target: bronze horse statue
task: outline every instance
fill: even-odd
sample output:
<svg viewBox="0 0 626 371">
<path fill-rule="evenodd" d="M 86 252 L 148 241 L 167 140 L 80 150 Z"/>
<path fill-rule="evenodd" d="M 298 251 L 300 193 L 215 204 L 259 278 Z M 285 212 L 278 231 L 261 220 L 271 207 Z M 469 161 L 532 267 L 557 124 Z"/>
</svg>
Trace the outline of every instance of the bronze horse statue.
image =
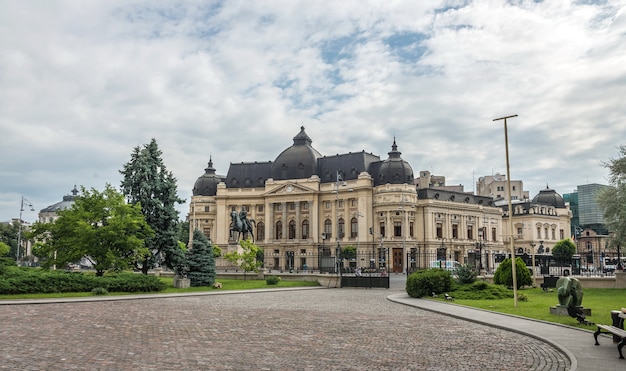
<svg viewBox="0 0 626 371">
<path fill-rule="evenodd" d="M 256 225 L 255 220 L 247 217 L 247 213 L 244 209 L 239 213 L 233 210 L 231 213 L 231 221 L 230 232 L 238 232 L 237 241 L 248 232 L 254 242 L 253 225 Z"/>
</svg>

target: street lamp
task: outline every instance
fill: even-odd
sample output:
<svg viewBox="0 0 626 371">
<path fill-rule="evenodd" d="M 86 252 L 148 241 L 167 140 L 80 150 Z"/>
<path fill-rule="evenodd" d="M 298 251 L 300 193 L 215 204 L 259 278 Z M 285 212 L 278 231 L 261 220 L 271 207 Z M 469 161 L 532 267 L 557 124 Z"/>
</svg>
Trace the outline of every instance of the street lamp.
<svg viewBox="0 0 626 371">
<path fill-rule="evenodd" d="M 512 261 L 512 277 L 514 300 L 514 307 L 517 307 L 517 285 L 515 257 L 514 243 L 513 236 L 513 222 L 512 218 L 513 214 L 512 201 L 512 190 L 511 186 L 510 165 L 509 159 L 508 138 L 507 119 L 511 118 L 519 116 L 517 115 L 513 115 L 497 118 L 492 121 L 504 120 L 505 145 L 506 161 L 507 173 L 508 199 L 508 214 L 510 237 L 510 246 Z"/>
<path fill-rule="evenodd" d="M 447 249 L 445 245 L 445 238 L 442 237 L 441 245 L 438 249 L 437 247 L 437 261 L 439 265 L 439 268 L 443 268 L 441 266 L 441 261 L 444 261 L 444 268 L 446 264 L 446 251 Z"/>
<path fill-rule="evenodd" d="M 535 264 L 535 248 L 536 244 L 534 242 L 530 242 L 530 244 L 532 255 L 532 274 L 533 286 L 535 286 L 536 267 Z"/>
<path fill-rule="evenodd" d="M 18 238 L 16 254 L 16 261 L 19 266 L 20 258 L 20 249 L 22 241 L 22 225 L 23 223 L 22 218 L 22 214 L 24 210 L 24 205 L 26 204 L 29 208 L 30 206 L 30 211 L 34 211 L 34 209 L 32 203 L 27 199 L 23 196 L 21 198 L 21 203 L 19 217 Z"/>
<path fill-rule="evenodd" d="M 336 265 L 339 273 L 341 276 L 341 257 L 340 259 L 341 252 L 340 239 L 341 235 L 339 207 L 339 189 L 340 185 L 344 187 L 348 185 L 343 179 L 339 171 L 336 171 L 336 176 L 335 189 L 333 192 L 336 196 L 336 215 L 337 229 L 336 227 L 337 233 L 336 240 L 337 244 L 336 251 L 336 261 L 337 259 Z"/>
</svg>

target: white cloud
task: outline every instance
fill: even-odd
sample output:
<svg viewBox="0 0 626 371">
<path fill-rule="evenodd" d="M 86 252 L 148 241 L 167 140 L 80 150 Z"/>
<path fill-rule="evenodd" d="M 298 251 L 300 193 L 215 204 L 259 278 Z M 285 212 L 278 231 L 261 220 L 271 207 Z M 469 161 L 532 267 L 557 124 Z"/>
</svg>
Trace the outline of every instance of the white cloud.
<svg viewBox="0 0 626 371">
<path fill-rule="evenodd" d="M 401 152 L 416 172 L 423 169 L 445 176 L 449 184 L 463 184 L 468 191 L 479 176 L 505 171 L 503 123 L 491 121 L 498 116 L 520 114 L 509 122 L 512 176 L 523 181 L 532 196 L 547 185 L 565 194 L 580 184 L 605 181 L 606 171 L 600 163 L 615 155 L 626 134 L 624 98 L 626 90 L 625 0 L 591 2 L 553 1 L 332 1 L 266 1 L 210 2 L 126 1 L 83 4 L 71 1 L 1 2 L 0 28 L 0 221 L 18 216 L 20 196 L 25 195 L 39 210 L 62 199 L 75 184 L 102 189 L 105 183 L 120 185 L 119 171 L 135 146 L 157 139 L 167 166 L 176 176 L 181 197 L 188 198 L 196 178 L 203 173 L 210 155 L 219 174 L 226 174 L 230 162 L 274 160 L 303 125 L 323 155 L 364 150 L 386 157 L 395 135 Z"/>
</svg>

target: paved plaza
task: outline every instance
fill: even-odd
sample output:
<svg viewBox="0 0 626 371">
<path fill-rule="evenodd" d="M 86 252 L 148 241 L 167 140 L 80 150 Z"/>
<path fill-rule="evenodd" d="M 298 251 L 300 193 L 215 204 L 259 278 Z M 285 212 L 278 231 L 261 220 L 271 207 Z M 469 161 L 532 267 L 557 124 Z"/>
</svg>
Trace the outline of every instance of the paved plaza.
<svg viewBox="0 0 626 371">
<path fill-rule="evenodd" d="M 1 369 L 42 370 L 566 370 L 572 367 L 566 354 L 536 338 L 458 319 L 390 301 L 387 297 L 394 294 L 401 295 L 405 292 L 397 284 L 390 289 L 315 289 L 235 293 L 215 292 L 209 295 L 111 301 L 89 301 L 1 306 L 0 336 L 3 340 Z"/>
</svg>

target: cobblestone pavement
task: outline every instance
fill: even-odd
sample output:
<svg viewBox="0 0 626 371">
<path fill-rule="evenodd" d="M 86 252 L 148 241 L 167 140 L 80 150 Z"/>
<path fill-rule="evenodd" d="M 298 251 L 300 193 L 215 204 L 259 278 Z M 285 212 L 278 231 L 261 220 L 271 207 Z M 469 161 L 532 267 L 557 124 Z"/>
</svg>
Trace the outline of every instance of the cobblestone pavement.
<svg viewBox="0 0 626 371">
<path fill-rule="evenodd" d="M 555 349 L 534 338 L 456 319 L 388 301 L 386 296 L 399 291 L 379 289 L 317 289 L 313 290 L 227 294 L 186 297 L 164 297 L 156 299 L 1 306 L 0 337 L 3 347 L 0 360 L 0 369 L 43 370 L 566 370 L 570 367 L 568 358 Z"/>
</svg>

